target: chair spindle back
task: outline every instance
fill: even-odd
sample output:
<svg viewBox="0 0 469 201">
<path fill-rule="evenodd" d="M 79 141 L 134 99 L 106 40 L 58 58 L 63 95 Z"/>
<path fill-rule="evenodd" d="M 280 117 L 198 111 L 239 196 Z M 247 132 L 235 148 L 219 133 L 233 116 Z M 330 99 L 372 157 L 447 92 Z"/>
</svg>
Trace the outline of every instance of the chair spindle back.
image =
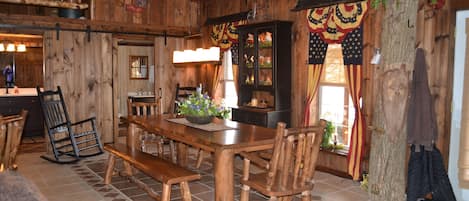
<svg viewBox="0 0 469 201">
<path fill-rule="evenodd" d="M 16 169 L 16 157 L 19 147 L 26 117 L 28 112 L 24 109 L 19 115 L 15 115 L 0 117 L 0 172 L 6 169 Z"/>
<path fill-rule="evenodd" d="M 286 129 L 286 124 L 282 122 L 278 123 L 277 132 L 274 147 L 273 154 L 269 164 L 269 171 L 267 177 L 267 189 L 271 189 L 273 184 L 279 184 L 281 188 L 286 188 L 290 185 L 292 185 L 296 188 L 305 186 L 311 181 L 314 174 L 316 163 L 318 157 L 319 149 L 326 124 L 325 120 L 321 120 L 320 125 L 302 128 L 294 128 Z"/>
</svg>

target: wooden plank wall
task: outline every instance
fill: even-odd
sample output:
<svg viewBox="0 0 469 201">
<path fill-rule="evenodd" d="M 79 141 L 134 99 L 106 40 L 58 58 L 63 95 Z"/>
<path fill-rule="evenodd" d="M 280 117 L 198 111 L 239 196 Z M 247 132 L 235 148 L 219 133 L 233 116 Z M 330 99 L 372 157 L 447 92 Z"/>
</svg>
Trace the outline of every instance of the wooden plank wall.
<svg viewBox="0 0 469 201">
<path fill-rule="evenodd" d="M 155 82 L 155 88 L 157 91 L 161 88 L 163 96 L 163 112 L 172 113 L 174 104 L 176 85 L 178 83 L 182 86 L 196 86 L 201 82 L 205 91 L 210 90 L 207 83 L 211 83 L 211 79 L 213 75 L 214 66 L 205 64 L 203 65 L 182 65 L 174 66 L 172 63 L 172 54 L 174 50 L 183 50 L 184 48 L 191 49 L 195 49 L 195 47 L 201 47 L 200 40 L 189 40 L 182 38 L 168 38 L 166 46 L 164 43 L 164 38 L 155 38 Z"/>
<path fill-rule="evenodd" d="M 451 115 L 452 88 L 453 70 L 454 31 L 455 15 L 451 10 L 451 5 L 448 1 L 443 8 L 438 10 L 433 9 L 427 4 L 425 0 L 419 0 L 419 9 L 417 15 L 417 23 L 410 22 L 410 26 L 417 26 L 416 46 L 424 49 L 426 53 L 426 61 L 428 66 L 427 70 L 430 89 L 433 97 L 438 129 L 438 138 L 436 144 L 441 151 L 446 165 L 448 161 L 450 137 Z"/>
<path fill-rule="evenodd" d="M 54 31 L 44 33 L 45 67 L 45 75 L 44 86 L 46 90 L 56 89 L 57 86 L 61 86 L 63 92 L 70 117 L 72 121 L 82 120 L 96 115 L 98 126 L 103 142 L 112 142 L 113 138 L 113 120 L 112 71 L 112 38 L 111 34 L 91 33 L 90 43 L 86 34 L 81 32 L 75 32 L 61 31 L 58 39 Z"/>
<path fill-rule="evenodd" d="M 189 0 L 153 0 L 147 1 L 147 5 L 142 12 L 136 12 L 126 8 L 126 5 L 131 4 L 132 0 L 115 0 L 111 1 L 95 0 L 91 7 L 91 19 L 126 23 L 145 24 L 172 25 L 197 27 L 200 25 L 200 21 L 198 17 L 200 12 L 199 5 L 200 5 L 197 1 Z"/>
<path fill-rule="evenodd" d="M 19 53 L 15 53 L 16 71 L 16 78 L 15 85 L 22 88 L 34 88 L 37 86 L 43 86 L 43 50 L 42 46 L 37 48 L 27 48 L 27 52 Z M 5 83 L 3 82 L 0 81 L 0 83 Z"/>
</svg>

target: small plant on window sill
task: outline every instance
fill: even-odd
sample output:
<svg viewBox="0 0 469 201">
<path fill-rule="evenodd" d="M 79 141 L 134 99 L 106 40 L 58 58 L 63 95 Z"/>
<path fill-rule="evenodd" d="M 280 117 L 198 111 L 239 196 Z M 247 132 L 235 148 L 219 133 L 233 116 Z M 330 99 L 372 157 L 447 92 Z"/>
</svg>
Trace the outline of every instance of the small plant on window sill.
<svg viewBox="0 0 469 201">
<path fill-rule="evenodd" d="M 322 148 L 326 150 L 340 150 L 345 148 L 345 145 L 341 143 L 337 143 L 337 139 L 335 135 L 334 136 L 335 127 L 331 121 L 327 121 L 325 131 L 321 145 Z"/>
</svg>

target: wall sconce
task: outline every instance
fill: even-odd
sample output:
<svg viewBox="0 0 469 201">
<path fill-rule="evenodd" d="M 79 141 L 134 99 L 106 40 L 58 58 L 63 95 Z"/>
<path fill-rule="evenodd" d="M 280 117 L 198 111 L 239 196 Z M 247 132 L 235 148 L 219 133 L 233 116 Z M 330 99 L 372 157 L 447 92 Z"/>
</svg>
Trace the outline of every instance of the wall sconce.
<svg viewBox="0 0 469 201">
<path fill-rule="evenodd" d="M 220 48 L 218 47 L 212 47 L 208 49 L 198 48 L 194 51 L 195 50 L 174 51 L 173 54 L 173 63 L 175 64 L 190 63 L 202 63 L 219 62 L 220 58 Z"/>
<path fill-rule="evenodd" d="M 0 52 L 26 52 L 26 45 L 22 43 L 18 45 L 16 45 L 16 48 L 14 43 L 8 42 L 8 45 L 7 43 L 6 48 L 4 43 L 0 43 Z"/>
</svg>

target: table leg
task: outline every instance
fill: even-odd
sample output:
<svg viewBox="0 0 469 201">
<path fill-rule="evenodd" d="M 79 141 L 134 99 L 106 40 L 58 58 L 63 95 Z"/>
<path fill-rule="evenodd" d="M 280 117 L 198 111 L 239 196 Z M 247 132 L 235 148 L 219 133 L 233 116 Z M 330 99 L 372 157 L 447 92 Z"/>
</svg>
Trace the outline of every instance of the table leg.
<svg viewBox="0 0 469 201">
<path fill-rule="evenodd" d="M 187 146 L 183 143 L 178 142 L 177 145 L 177 160 L 179 165 L 183 167 L 186 167 L 187 165 Z"/>
<path fill-rule="evenodd" d="M 216 149 L 214 155 L 215 165 L 214 169 L 215 181 L 215 201 L 233 201 L 234 199 L 234 159 L 234 154 L 233 150 L 229 149 Z"/>
</svg>

